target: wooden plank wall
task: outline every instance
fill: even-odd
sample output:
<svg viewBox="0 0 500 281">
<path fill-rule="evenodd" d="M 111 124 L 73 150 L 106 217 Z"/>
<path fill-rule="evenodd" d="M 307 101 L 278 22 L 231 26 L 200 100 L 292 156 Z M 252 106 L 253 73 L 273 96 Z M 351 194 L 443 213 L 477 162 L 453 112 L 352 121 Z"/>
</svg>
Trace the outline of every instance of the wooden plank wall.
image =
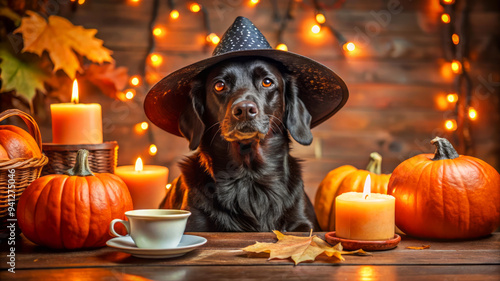
<svg viewBox="0 0 500 281">
<path fill-rule="evenodd" d="M 384 156 L 383 171 L 388 174 L 402 161 L 418 153 L 434 151 L 428 142 L 436 135 L 445 136 L 456 142 L 452 134 L 444 132 L 443 124 L 453 107 L 442 102 L 446 93 L 452 89 L 453 76 L 448 69 L 443 56 L 442 26 L 439 22 L 439 1 L 381 0 L 348 0 L 339 10 L 327 10 L 325 14 L 330 23 L 347 38 L 357 43 L 357 51 L 352 55 L 344 57 L 331 34 L 325 31 L 314 37 L 309 31 L 313 23 L 314 10 L 309 0 L 302 0 L 294 12 L 295 19 L 291 21 L 283 37 L 290 50 L 315 59 L 330 67 L 344 79 L 350 91 L 350 98 L 345 108 L 326 122 L 313 130 L 314 140 L 312 146 L 304 147 L 295 143 L 292 154 L 304 159 L 304 178 L 308 195 L 313 197 L 318 184 L 329 171 L 341 165 L 348 164 L 361 168 L 366 166 L 370 152 L 377 151 Z M 474 106 L 479 110 L 479 117 L 473 124 L 474 155 L 500 169 L 499 91 L 500 79 L 499 22 L 500 4 L 496 1 L 470 1 L 472 6 L 471 18 L 471 75 L 474 85 Z M 88 0 L 73 16 L 72 21 L 85 27 L 98 29 L 98 37 L 104 40 L 106 46 L 113 50 L 117 65 L 128 66 L 130 74 L 140 73 L 148 45 L 148 28 L 153 0 L 142 0 L 135 6 L 124 0 Z M 104 107 L 105 140 L 119 140 L 119 165 L 131 164 L 139 154 L 144 158 L 146 163 L 165 165 L 171 169 L 170 181 L 179 174 L 176 163 L 189 153 L 186 140 L 168 134 L 156 128 L 152 128 L 159 153 L 155 158 L 147 156 L 148 136 L 134 133 L 133 126 L 145 119 L 141 104 L 115 101 L 101 95 L 88 93 L 88 97 L 82 97 L 83 102 L 100 102 Z M 186 1 L 175 1 L 181 17 L 175 21 L 169 19 L 166 1 L 162 1 L 158 22 L 167 28 L 167 35 L 157 42 L 156 51 L 164 55 L 164 64 L 155 70 L 162 77 L 179 68 L 209 56 L 212 50 L 203 47 L 205 34 L 202 15 L 189 12 Z M 211 29 L 220 36 L 238 15 L 247 16 L 264 33 L 272 45 L 276 45 L 279 22 L 274 21 L 271 1 L 263 0 L 255 7 L 248 7 L 248 1 L 238 0 L 198 1 L 208 9 Z M 288 1 L 278 1 L 280 16 L 284 15 Z M 147 91 L 146 85 L 138 88 L 140 102 Z M 50 127 L 42 128 L 46 139 L 50 139 Z M 335 1 L 319 1 L 330 6 Z"/>
</svg>

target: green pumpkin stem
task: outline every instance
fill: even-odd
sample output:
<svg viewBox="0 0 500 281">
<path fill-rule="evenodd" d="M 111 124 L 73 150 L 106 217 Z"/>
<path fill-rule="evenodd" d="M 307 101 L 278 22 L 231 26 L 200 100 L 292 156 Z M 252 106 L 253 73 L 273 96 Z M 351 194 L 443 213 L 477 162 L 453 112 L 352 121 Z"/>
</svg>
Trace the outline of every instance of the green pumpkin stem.
<svg viewBox="0 0 500 281">
<path fill-rule="evenodd" d="M 435 155 L 434 156 L 433 161 L 440 160 L 450 159 L 454 159 L 459 157 L 459 155 L 452 145 L 448 140 L 444 138 L 436 137 L 431 142 L 431 144 L 435 145 L 436 147 Z"/>
<path fill-rule="evenodd" d="M 381 174 L 381 167 L 382 157 L 379 153 L 375 152 L 372 152 L 370 155 L 370 161 L 368 165 L 366 170 L 367 170 L 372 173 L 379 175 Z"/>
<path fill-rule="evenodd" d="M 72 176 L 79 176 L 83 177 L 88 176 L 94 176 L 89 166 L 88 160 L 88 156 L 89 154 L 88 150 L 83 149 L 79 149 L 77 153 L 76 160 L 74 167 L 68 170 L 67 170 L 66 174 Z"/>
</svg>

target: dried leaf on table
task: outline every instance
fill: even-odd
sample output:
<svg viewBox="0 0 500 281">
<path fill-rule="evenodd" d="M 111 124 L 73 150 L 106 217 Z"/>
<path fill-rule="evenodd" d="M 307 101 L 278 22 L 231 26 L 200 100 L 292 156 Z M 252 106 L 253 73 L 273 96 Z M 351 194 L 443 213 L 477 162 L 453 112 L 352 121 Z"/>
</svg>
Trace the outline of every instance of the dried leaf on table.
<svg viewBox="0 0 500 281">
<path fill-rule="evenodd" d="M 128 69 L 125 67 L 115 67 L 115 63 L 107 63 L 99 65 L 92 64 L 86 67 L 85 71 L 81 78 L 87 80 L 91 83 L 98 87 L 103 93 L 110 97 L 115 98 L 118 91 L 123 89 L 127 85 L 128 79 Z"/>
<path fill-rule="evenodd" d="M 408 249 L 418 250 L 429 249 L 430 247 L 430 245 L 424 245 L 420 246 L 411 246 L 405 247 Z"/>
<path fill-rule="evenodd" d="M 35 95 L 37 90 L 45 93 L 44 82 L 50 76 L 42 69 L 38 65 L 35 59 L 23 59 L 26 55 L 21 57 L 14 55 L 6 45 L 2 44 L 0 46 L 0 56 L 1 60 L 0 64 L 1 74 L 1 80 L 2 80 L 0 92 L 5 92 L 15 90 L 17 95 L 22 97 L 27 101 L 31 103 L 32 99 Z"/>
<path fill-rule="evenodd" d="M 48 17 L 48 21 L 37 13 L 32 11 L 26 11 L 27 17 L 22 18 L 20 27 L 13 32 L 16 33 L 21 33 L 23 38 L 24 44 L 23 52 L 31 52 L 41 56 L 45 50 L 54 64 L 54 72 L 61 68 L 72 80 L 75 76 L 77 72 L 81 72 L 80 61 L 75 52 L 86 57 L 93 62 L 100 63 L 114 61 L 111 57 L 111 51 L 103 46 L 103 41 L 94 37 L 97 32 L 97 29 L 86 29 L 81 26 L 75 26 L 68 20 L 62 17 L 52 15 Z"/>
<path fill-rule="evenodd" d="M 270 254 L 269 259 L 275 259 L 273 258 L 283 259 L 290 258 L 297 264 L 304 261 L 314 261 L 318 255 L 323 253 L 330 257 L 334 256 L 339 260 L 344 261 L 342 254 L 351 254 L 370 255 L 362 250 L 350 252 L 342 251 L 342 247 L 340 243 L 333 247 L 317 236 L 302 237 L 290 235 L 285 235 L 278 231 L 272 231 L 277 235 L 278 242 L 274 243 L 263 243 L 257 242 L 253 245 L 243 248 L 243 251 L 259 253 L 264 252 Z"/>
</svg>

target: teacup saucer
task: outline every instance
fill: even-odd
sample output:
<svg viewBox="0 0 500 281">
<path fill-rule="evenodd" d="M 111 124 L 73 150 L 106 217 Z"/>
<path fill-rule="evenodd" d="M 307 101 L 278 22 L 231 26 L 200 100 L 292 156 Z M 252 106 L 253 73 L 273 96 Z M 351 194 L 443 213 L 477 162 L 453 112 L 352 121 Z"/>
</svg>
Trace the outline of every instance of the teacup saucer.
<svg viewBox="0 0 500 281">
<path fill-rule="evenodd" d="M 142 248 L 138 248 L 130 236 L 118 237 L 110 239 L 106 242 L 107 246 L 117 249 L 120 251 L 131 254 L 136 257 L 143 258 L 171 258 L 181 256 L 185 254 L 206 243 L 207 239 L 203 237 L 192 235 L 183 235 L 183 236 L 178 246 L 173 248 L 153 249 Z"/>
</svg>

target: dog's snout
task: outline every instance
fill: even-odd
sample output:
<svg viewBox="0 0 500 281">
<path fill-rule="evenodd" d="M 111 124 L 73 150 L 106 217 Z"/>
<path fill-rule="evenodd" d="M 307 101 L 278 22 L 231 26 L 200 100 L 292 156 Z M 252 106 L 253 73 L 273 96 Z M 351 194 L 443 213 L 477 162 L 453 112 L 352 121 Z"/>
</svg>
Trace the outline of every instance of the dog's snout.
<svg viewBox="0 0 500 281">
<path fill-rule="evenodd" d="M 234 105 L 232 109 L 232 113 L 234 117 L 238 120 L 251 120 L 255 118 L 258 113 L 257 104 L 251 101 L 241 101 Z"/>
</svg>

